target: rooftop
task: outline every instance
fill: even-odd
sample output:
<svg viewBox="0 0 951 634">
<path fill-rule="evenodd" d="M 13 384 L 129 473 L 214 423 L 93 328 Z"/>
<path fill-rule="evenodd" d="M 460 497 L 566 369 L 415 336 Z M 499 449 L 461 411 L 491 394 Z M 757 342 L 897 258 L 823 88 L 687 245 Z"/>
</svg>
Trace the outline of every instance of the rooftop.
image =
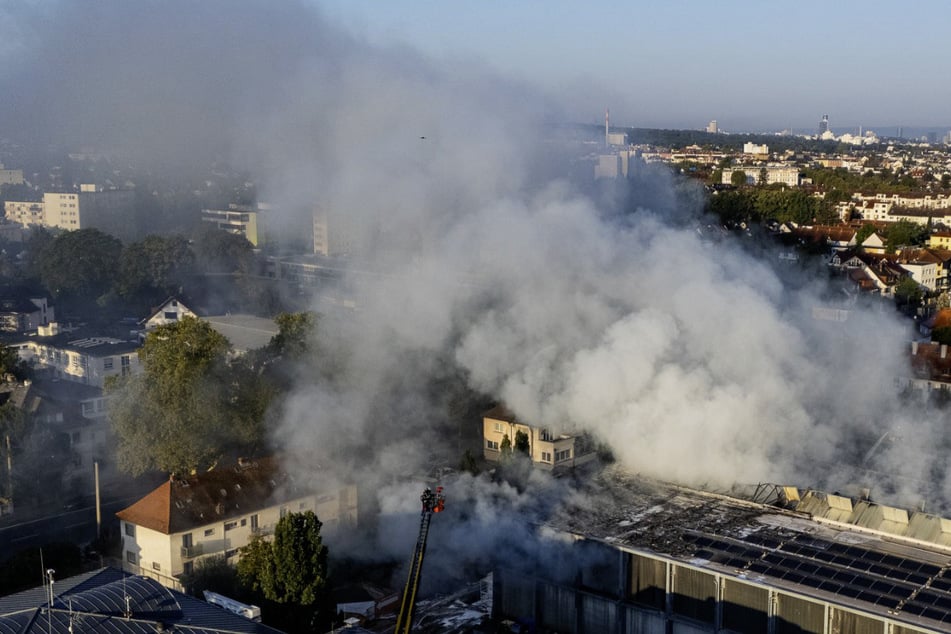
<svg viewBox="0 0 951 634">
<path fill-rule="evenodd" d="M 166 534 L 170 534 L 187 531 L 195 527 L 221 521 L 267 507 L 294 493 L 294 486 L 275 458 L 265 458 L 229 466 L 224 466 L 187 478 L 177 478 L 167 481 L 139 500 L 116 514 L 119 519 Z"/>
<path fill-rule="evenodd" d="M 951 624 L 951 521 L 923 513 L 916 513 L 842 496 L 809 491 L 801 496 L 795 487 L 765 487 L 757 492 L 766 503 L 683 488 L 609 470 L 600 477 L 591 496 L 580 497 L 548 523 L 554 528 L 639 552 L 652 553 L 723 574 L 925 627 L 947 629 Z"/>
<path fill-rule="evenodd" d="M 47 588 L 42 586 L 0 599 L 0 634 L 66 634 L 72 632 L 123 634 L 153 634 L 160 631 L 172 631 L 193 634 L 231 633 L 240 634 L 280 634 L 277 630 L 232 614 L 212 605 L 164 587 L 154 580 L 145 577 L 133 576 L 113 568 L 104 568 L 58 581 L 53 584 L 54 598 L 51 604 L 48 599 Z"/>
</svg>

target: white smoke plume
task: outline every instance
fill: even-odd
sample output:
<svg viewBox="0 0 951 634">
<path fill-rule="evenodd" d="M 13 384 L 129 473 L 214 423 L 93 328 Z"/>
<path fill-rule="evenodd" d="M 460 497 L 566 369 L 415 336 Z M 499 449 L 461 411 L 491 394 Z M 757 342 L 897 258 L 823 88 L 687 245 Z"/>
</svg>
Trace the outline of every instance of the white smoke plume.
<svg viewBox="0 0 951 634">
<path fill-rule="evenodd" d="M 475 62 L 441 62 L 403 48 L 376 48 L 335 27 L 306 5 L 292 2 L 174 2 L 102 3 L 90 14 L 81 3 L 60 3 L 40 30 L 37 11 L 3 4 L 0 15 L 23 16 L 6 27 L 17 43 L 0 50 L 20 62 L 2 81 L 23 86 L 4 114 L 32 130 L 62 134 L 63 142 L 124 145 L 145 156 L 223 155 L 251 172 L 261 185 L 261 198 L 306 214 L 317 204 L 348 224 L 361 257 L 340 286 L 355 295 L 357 311 L 326 314 L 320 324 L 321 353 L 340 366 L 337 381 L 301 380 L 300 388 L 285 405 L 274 442 L 379 484 L 418 472 L 434 453 L 457 460 L 462 449 L 444 429 L 447 395 L 434 388 L 443 380 L 461 376 L 472 389 L 504 403 L 526 422 L 593 432 L 629 470 L 688 483 L 720 486 L 761 481 L 838 486 L 856 478 L 850 469 L 882 434 L 900 424 L 903 442 L 885 443 L 875 466 L 884 472 L 905 471 L 913 455 L 912 481 L 931 480 L 943 425 L 918 423 L 919 415 L 898 413 L 893 378 L 908 371 L 902 355 L 908 333 L 889 313 L 854 313 L 849 322 L 833 325 L 811 319 L 822 289 L 788 279 L 733 238 L 713 240 L 701 234 L 701 193 L 660 170 L 645 169 L 628 193 L 615 197 L 568 179 L 550 177 L 560 165 L 550 123 L 559 113 L 558 97 L 491 74 Z M 385 501 L 413 502 L 413 495 L 386 489 Z"/>
</svg>

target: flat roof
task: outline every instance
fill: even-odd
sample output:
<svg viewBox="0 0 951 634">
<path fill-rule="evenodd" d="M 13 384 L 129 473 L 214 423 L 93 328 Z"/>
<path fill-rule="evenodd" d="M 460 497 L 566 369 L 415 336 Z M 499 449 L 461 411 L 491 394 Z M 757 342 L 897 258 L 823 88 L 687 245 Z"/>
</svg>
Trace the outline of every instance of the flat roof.
<svg viewBox="0 0 951 634">
<path fill-rule="evenodd" d="M 552 528 L 600 541 L 622 549 L 660 556 L 727 576 L 840 605 L 896 621 L 931 628 L 949 629 L 951 618 L 951 548 L 866 528 L 860 525 L 833 521 L 809 513 L 655 481 L 609 469 L 593 480 L 591 495 L 575 496 L 546 524 Z"/>
</svg>

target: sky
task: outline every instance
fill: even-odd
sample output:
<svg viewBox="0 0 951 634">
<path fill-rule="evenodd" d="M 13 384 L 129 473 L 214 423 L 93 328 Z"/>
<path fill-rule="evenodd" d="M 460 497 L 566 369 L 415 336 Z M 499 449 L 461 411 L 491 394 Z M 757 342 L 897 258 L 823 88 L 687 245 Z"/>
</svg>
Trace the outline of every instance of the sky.
<svg viewBox="0 0 951 634">
<path fill-rule="evenodd" d="M 325 14 L 346 29 L 381 44 L 401 43 L 437 57 L 481 62 L 504 74 L 531 80 L 563 100 L 569 113 L 581 120 L 598 122 L 607 106 L 617 124 L 648 127 L 697 128 L 716 118 L 722 129 L 740 131 L 815 128 L 822 114 L 829 114 L 832 127 L 951 126 L 947 105 L 951 99 L 951 85 L 943 80 L 951 45 L 943 26 L 951 20 L 951 4 L 938 0 L 925 0 L 912 3 L 825 2 L 810 0 L 793 3 L 729 0 L 714 2 L 688 0 L 625 2 L 598 0 L 582 3 L 567 0 L 451 3 L 422 0 L 386 3 L 371 0 L 327 0 L 318 4 Z"/>
</svg>

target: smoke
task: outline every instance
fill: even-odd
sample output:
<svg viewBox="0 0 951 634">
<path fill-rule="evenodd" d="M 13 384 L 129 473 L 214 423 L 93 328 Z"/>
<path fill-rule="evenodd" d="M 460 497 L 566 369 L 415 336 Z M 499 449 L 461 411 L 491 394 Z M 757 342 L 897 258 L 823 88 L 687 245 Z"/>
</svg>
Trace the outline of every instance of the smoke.
<svg viewBox="0 0 951 634">
<path fill-rule="evenodd" d="M 881 434 L 901 426 L 903 442 L 883 443 L 875 468 L 927 480 L 941 462 L 928 448 L 940 446 L 941 424 L 919 424 L 917 414 L 900 413 L 893 395 L 894 378 L 908 371 L 902 353 L 907 332 L 890 314 L 855 311 L 844 325 L 818 321 L 811 315 L 826 289 L 800 280 L 795 283 L 733 238 L 709 238 L 700 189 L 647 166 L 616 195 L 551 174 L 559 165 L 550 121 L 558 118 L 560 98 L 492 74 L 476 62 L 440 62 L 406 49 L 374 47 L 339 29 L 303 3 L 236 2 L 61 3 L 49 8 L 3 4 L 7 33 L 3 82 L 18 89 L 0 114 L 41 140 L 120 146 L 145 157 L 188 160 L 220 155 L 254 174 L 262 199 L 305 215 L 318 205 L 351 234 L 359 257 L 341 285 L 358 303 L 353 313 L 327 312 L 320 321 L 320 351 L 324 380 L 302 375 L 299 388 L 284 405 L 273 442 L 378 489 L 385 513 L 416 505 L 414 486 L 390 484 L 440 461 L 454 464 L 464 447 L 446 426 L 452 380 L 508 405 L 522 420 L 560 430 L 588 430 L 611 449 L 623 467 L 652 476 L 718 487 L 761 481 L 834 486 L 857 478 L 852 468 Z M 475 521 L 453 530 L 498 528 L 500 508 L 513 516 L 528 510 L 519 500 L 484 506 L 477 500 L 494 499 L 481 481 L 462 478 Z M 892 481 L 891 491 L 915 491 Z"/>
</svg>

